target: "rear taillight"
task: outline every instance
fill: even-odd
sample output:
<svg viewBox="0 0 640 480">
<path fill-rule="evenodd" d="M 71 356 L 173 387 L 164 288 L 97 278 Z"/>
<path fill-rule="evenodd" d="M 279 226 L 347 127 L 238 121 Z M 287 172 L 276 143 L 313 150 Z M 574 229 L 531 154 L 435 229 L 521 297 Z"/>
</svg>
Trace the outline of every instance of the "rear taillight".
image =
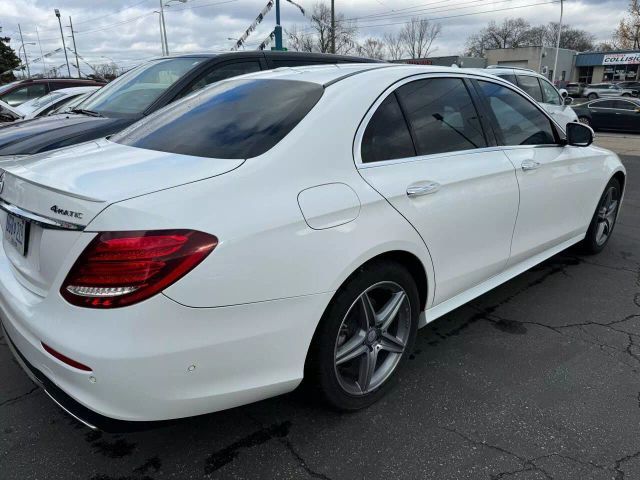
<svg viewBox="0 0 640 480">
<path fill-rule="evenodd" d="M 61 294 L 66 300 L 74 305 L 93 308 L 114 308 L 133 304 L 149 298 L 177 281 L 202 261 L 217 245 L 218 241 L 215 236 L 202 232 L 187 230 L 162 230 L 156 231 L 107 232 L 99 234 L 85 249 L 73 266 L 61 288 Z"/>
</svg>

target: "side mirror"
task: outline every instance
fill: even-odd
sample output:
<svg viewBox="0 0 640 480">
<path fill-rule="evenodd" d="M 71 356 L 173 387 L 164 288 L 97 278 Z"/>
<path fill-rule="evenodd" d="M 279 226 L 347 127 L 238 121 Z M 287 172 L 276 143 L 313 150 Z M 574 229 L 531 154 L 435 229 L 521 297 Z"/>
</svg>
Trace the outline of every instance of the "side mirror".
<svg viewBox="0 0 640 480">
<path fill-rule="evenodd" d="M 572 97 L 568 97 L 568 96 L 564 98 L 564 105 L 568 106 L 572 104 L 574 99 Z"/>
<path fill-rule="evenodd" d="M 567 124 L 566 132 L 567 140 L 567 144 L 573 146 L 586 147 L 592 145 L 594 138 L 594 131 L 589 126 L 576 122 L 571 122 Z"/>
<path fill-rule="evenodd" d="M 565 89 L 559 89 L 558 92 L 560 93 L 561 97 L 566 99 L 568 96 L 568 91 Z"/>
</svg>

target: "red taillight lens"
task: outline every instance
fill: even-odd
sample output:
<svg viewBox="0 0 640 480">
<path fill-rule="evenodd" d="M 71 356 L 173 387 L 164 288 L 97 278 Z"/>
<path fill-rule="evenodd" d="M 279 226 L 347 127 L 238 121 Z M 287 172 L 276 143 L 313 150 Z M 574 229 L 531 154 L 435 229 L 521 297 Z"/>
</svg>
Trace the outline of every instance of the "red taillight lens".
<svg viewBox="0 0 640 480">
<path fill-rule="evenodd" d="M 219 244 L 216 237 L 206 233 L 188 230 L 161 231 L 105 232 L 100 234 L 89 244 L 73 266 L 61 288 L 61 294 L 66 300 L 75 305 L 93 308 L 114 308 L 133 304 L 149 298 L 178 280 L 202 261 Z"/>
</svg>

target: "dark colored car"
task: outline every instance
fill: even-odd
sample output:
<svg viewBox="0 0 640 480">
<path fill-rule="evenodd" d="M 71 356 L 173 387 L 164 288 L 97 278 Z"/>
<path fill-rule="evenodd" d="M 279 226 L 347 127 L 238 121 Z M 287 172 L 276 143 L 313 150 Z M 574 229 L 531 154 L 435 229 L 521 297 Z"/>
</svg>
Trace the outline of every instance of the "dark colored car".
<svg viewBox="0 0 640 480">
<path fill-rule="evenodd" d="M 640 92 L 640 81 L 623 81 L 625 82 L 620 82 L 616 84 L 622 88 L 623 88 L 635 90 L 639 90 Z"/>
<path fill-rule="evenodd" d="M 281 67 L 327 64 L 375 62 L 374 60 L 346 56 L 293 52 L 254 51 L 219 54 L 191 54 L 157 58 L 131 70 L 93 94 L 78 105 L 69 113 L 19 122 L 0 127 L 0 157 L 33 154 L 107 136 L 119 131 L 147 115 L 178 99 L 217 81 L 244 74 Z"/>
<path fill-rule="evenodd" d="M 41 97 L 51 92 L 59 89 L 84 86 L 101 86 L 107 83 L 88 79 L 59 78 L 49 79 L 40 78 L 38 79 L 30 79 L 20 80 L 0 86 L 0 99 L 11 106 L 17 106 L 29 100 Z"/>
<path fill-rule="evenodd" d="M 611 98 L 594 100 L 578 106 L 574 106 L 574 110 L 578 116 L 579 121 L 590 126 L 595 130 L 604 130 L 634 132 L 640 132 L 640 99 L 624 97 L 626 98 Z"/>
</svg>

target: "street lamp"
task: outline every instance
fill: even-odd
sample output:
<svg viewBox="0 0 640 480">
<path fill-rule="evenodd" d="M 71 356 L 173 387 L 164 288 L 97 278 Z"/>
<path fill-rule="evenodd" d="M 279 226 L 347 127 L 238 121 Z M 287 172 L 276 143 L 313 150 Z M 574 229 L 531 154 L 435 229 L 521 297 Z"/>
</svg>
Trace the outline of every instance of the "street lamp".
<svg viewBox="0 0 640 480">
<path fill-rule="evenodd" d="M 165 0 L 160 0 L 160 8 L 161 30 L 161 36 L 163 33 L 164 39 L 164 51 L 163 55 L 169 55 L 169 51 L 168 44 L 166 28 L 164 13 L 164 6 L 170 6 L 170 2 L 176 2 L 185 3 L 189 0 L 168 0 L 165 4 Z"/>
<path fill-rule="evenodd" d="M 18 52 L 18 56 L 21 61 L 21 56 L 20 52 L 21 48 L 24 52 L 25 57 L 25 61 L 27 68 L 27 73 L 28 77 L 30 77 L 30 73 L 28 65 L 28 60 L 26 52 L 25 45 L 36 45 L 36 43 L 34 42 L 28 42 L 24 43 L 24 41 L 19 48 Z"/>
<path fill-rule="evenodd" d="M 157 13 L 159 16 L 159 25 L 160 35 L 162 56 L 166 56 L 165 49 L 164 34 L 163 30 L 162 15 L 160 11 L 155 11 L 154 9 L 154 13 Z"/>
<path fill-rule="evenodd" d="M 55 8 L 54 11 L 57 18 L 58 18 L 61 36 L 62 40 L 66 63 L 68 71 L 68 77 L 71 78 L 70 68 L 68 60 L 68 58 L 64 36 L 62 28 L 59 9 Z"/>
</svg>

